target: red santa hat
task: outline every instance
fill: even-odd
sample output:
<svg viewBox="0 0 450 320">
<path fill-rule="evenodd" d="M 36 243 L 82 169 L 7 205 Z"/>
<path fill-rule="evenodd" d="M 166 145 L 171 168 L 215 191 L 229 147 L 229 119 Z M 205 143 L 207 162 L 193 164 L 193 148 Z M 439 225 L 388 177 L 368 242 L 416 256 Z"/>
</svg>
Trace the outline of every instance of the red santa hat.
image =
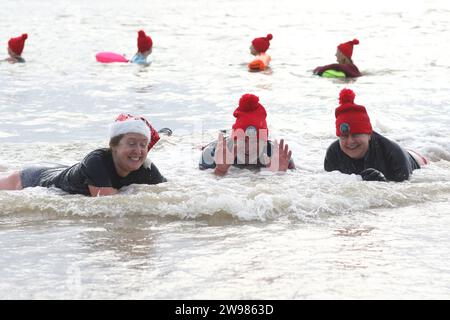
<svg viewBox="0 0 450 320">
<path fill-rule="evenodd" d="M 8 42 L 8 46 L 15 54 L 19 56 L 22 54 L 24 47 L 25 41 L 28 37 L 29 36 L 25 33 L 20 36 L 15 38 L 11 38 Z"/>
<path fill-rule="evenodd" d="M 354 104 L 355 93 L 349 89 L 342 89 L 339 96 L 339 101 L 340 105 L 335 111 L 336 123 L 336 135 L 338 136 L 352 134 L 372 134 L 372 127 L 370 121 L 370 119 L 364 106 Z"/>
<path fill-rule="evenodd" d="M 265 37 L 255 38 L 252 42 L 252 44 L 256 51 L 260 53 L 262 52 L 263 53 L 267 51 L 269 49 L 270 43 L 269 41 L 274 38 L 273 37 L 272 34 L 269 34 Z"/>
<path fill-rule="evenodd" d="M 145 34 L 146 33 L 142 30 L 141 29 L 138 33 L 137 44 L 139 53 L 143 53 L 151 49 L 153 45 L 153 43 L 151 37 Z"/>
<path fill-rule="evenodd" d="M 122 134 L 131 133 L 138 133 L 143 135 L 149 140 L 148 148 L 149 151 L 153 146 L 160 138 L 158 133 L 150 124 L 144 117 L 138 117 L 128 114 L 121 114 L 116 118 L 115 122 L 110 125 L 110 138 L 118 136 Z"/>
<path fill-rule="evenodd" d="M 350 59 L 351 59 L 353 51 L 353 46 L 359 44 L 359 40 L 358 39 L 354 39 L 354 40 L 343 43 L 342 43 L 337 47 L 344 55 Z"/>
<path fill-rule="evenodd" d="M 233 116 L 237 119 L 232 127 L 232 136 L 233 138 L 237 136 L 237 130 L 241 129 L 244 133 L 250 127 L 254 127 L 257 131 L 257 136 L 267 140 L 268 134 L 268 130 L 267 126 L 266 119 L 267 114 L 265 109 L 259 102 L 259 97 L 252 94 L 244 94 L 239 101 L 239 105 L 234 112 Z M 264 129 L 264 132 L 261 130 Z"/>
</svg>

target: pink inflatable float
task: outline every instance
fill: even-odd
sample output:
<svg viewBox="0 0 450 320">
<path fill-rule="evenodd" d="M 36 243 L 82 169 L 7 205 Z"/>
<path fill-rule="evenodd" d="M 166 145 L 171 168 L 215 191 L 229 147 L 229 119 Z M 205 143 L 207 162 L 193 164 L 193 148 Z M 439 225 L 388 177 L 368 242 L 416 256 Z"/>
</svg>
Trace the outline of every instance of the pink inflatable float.
<svg viewBox="0 0 450 320">
<path fill-rule="evenodd" d="M 103 63 L 107 63 L 120 62 L 125 63 L 129 61 L 122 55 L 112 52 L 100 52 L 95 55 L 97 61 Z"/>
</svg>

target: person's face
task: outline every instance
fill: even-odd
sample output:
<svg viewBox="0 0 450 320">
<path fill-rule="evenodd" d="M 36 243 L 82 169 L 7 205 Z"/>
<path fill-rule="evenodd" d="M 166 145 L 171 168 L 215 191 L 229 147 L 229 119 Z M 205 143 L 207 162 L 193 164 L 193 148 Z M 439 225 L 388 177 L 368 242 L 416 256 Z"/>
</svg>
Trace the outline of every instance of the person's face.
<svg viewBox="0 0 450 320">
<path fill-rule="evenodd" d="M 143 56 L 148 57 L 152 52 L 152 48 L 151 48 L 142 54 L 145 55 Z"/>
<path fill-rule="evenodd" d="M 340 64 L 345 64 L 347 63 L 347 59 L 345 55 L 343 54 L 342 53 L 339 49 L 337 49 L 336 54 L 335 54 L 337 62 Z"/>
<path fill-rule="evenodd" d="M 364 157 L 367 152 L 369 148 L 369 142 L 372 135 L 366 134 L 350 134 L 346 135 L 340 135 L 339 140 L 340 146 L 342 151 L 351 158 L 356 159 L 360 159 Z"/>
<path fill-rule="evenodd" d="M 9 57 L 15 58 L 18 56 L 8 47 L 7 52 L 8 50 L 8 54 L 11 56 Z"/>
<path fill-rule="evenodd" d="M 259 54 L 256 50 L 252 44 L 249 48 L 250 50 L 250 52 L 251 54 L 256 56 L 257 55 Z"/>
<path fill-rule="evenodd" d="M 126 176 L 131 172 L 139 169 L 144 163 L 146 159 L 148 151 L 148 145 L 149 141 L 144 135 L 136 133 L 126 133 L 123 137 L 119 142 L 117 146 L 111 148 L 112 150 L 114 162 L 117 172 L 122 176 Z"/>
<path fill-rule="evenodd" d="M 258 140 L 256 136 L 246 136 L 242 137 L 237 137 L 233 140 L 236 147 L 236 153 L 238 164 L 257 164 L 260 149 L 259 143 L 265 144 L 265 141 L 261 139 Z"/>
</svg>

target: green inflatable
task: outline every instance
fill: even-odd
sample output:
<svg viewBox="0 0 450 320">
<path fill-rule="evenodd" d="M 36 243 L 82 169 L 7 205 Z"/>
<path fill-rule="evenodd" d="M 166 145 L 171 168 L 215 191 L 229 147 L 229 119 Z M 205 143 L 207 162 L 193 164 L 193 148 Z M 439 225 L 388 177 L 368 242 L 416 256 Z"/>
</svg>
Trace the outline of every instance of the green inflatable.
<svg viewBox="0 0 450 320">
<path fill-rule="evenodd" d="M 324 71 L 321 76 L 327 78 L 344 78 L 346 77 L 345 73 L 341 71 L 338 71 L 330 69 L 325 71 Z"/>
</svg>

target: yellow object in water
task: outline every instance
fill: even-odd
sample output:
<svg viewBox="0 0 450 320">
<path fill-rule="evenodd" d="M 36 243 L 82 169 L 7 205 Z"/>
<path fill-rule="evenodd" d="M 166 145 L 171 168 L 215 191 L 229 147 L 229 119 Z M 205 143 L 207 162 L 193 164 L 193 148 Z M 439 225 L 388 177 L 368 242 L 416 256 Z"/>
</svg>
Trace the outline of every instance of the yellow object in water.
<svg viewBox="0 0 450 320">
<path fill-rule="evenodd" d="M 327 78 L 345 78 L 346 76 L 344 72 L 330 69 L 325 71 L 324 71 L 321 76 Z"/>
</svg>

